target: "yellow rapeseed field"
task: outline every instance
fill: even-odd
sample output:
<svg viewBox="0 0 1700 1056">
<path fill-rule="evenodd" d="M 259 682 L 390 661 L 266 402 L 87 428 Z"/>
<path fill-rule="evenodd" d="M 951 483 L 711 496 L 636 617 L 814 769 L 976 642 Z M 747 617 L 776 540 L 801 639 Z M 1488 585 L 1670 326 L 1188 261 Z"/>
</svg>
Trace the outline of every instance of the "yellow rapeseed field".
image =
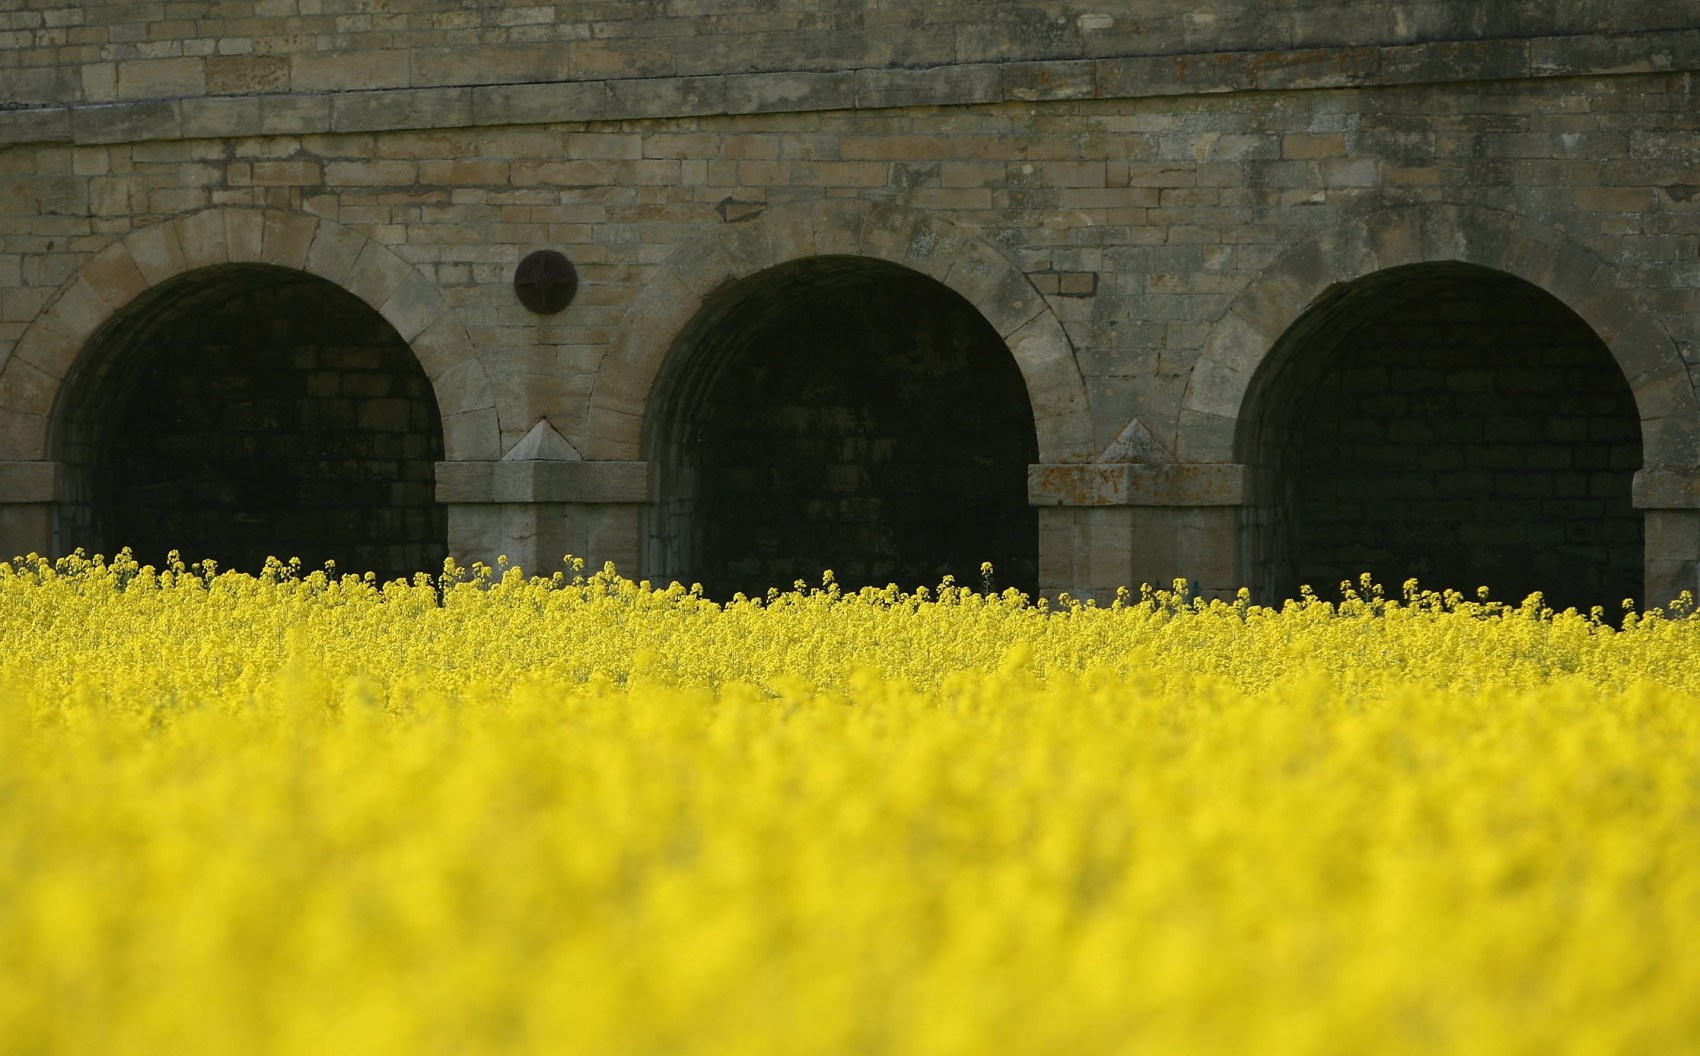
<svg viewBox="0 0 1700 1056">
<path fill-rule="evenodd" d="M 604 574 L 527 579 L 513 569 L 387 585 L 275 567 L 260 577 L 141 567 L 125 558 L 0 565 L 0 1053 L 336 1053 L 1115 1054 L 1688 1053 L 1700 1048 L 1700 623 L 1673 613 L 1598 619 L 1427 593 L 1387 601 L 1366 586 L 1339 603 L 1293 603 L 1279 611 L 1160 593 L 1098 608 L 944 589 L 925 596 L 818 589 L 722 606 Z"/>
</svg>

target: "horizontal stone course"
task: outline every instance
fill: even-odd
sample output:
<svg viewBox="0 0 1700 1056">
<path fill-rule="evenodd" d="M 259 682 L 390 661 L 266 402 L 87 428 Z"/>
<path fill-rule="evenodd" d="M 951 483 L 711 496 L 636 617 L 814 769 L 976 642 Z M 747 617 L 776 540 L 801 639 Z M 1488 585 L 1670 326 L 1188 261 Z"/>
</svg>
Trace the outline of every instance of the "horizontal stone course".
<svg viewBox="0 0 1700 1056">
<path fill-rule="evenodd" d="M 91 143 L 216 135 L 444 128 L 567 120 L 600 121 L 724 114 L 890 108 L 908 106 L 1182 96 L 1205 93 L 1428 84 L 1700 69 L 1700 29 L 1675 29 L 1631 36 L 1638 60 L 1621 62 L 1619 52 L 1601 53 L 1593 37 L 1453 41 L 1313 50 L 1222 51 L 1091 60 L 943 62 L 920 68 L 848 67 L 840 70 L 645 76 L 628 65 L 615 77 L 559 78 L 559 68 L 496 85 L 470 73 L 444 83 L 418 84 L 409 77 L 407 52 L 296 57 L 304 65 L 283 93 L 276 64 L 247 75 L 256 95 L 187 107 L 178 98 L 229 95 L 236 69 L 185 58 L 135 67 L 131 83 L 159 88 L 120 93 L 118 98 L 65 100 L 63 93 L 41 99 L 26 110 L 0 111 L 0 144 L 70 139 Z M 1575 49 L 1571 63 L 1549 60 Z M 1500 140 L 1500 149 L 1516 151 L 1515 140 Z M 1295 151 L 1322 149 L 1300 143 Z"/>
</svg>

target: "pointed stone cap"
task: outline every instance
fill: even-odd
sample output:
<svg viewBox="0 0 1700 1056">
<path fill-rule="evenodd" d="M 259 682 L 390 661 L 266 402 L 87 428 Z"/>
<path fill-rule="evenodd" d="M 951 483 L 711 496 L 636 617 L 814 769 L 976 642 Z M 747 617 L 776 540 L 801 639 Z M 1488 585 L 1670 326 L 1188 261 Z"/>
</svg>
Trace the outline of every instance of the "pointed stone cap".
<svg viewBox="0 0 1700 1056">
<path fill-rule="evenodd" d="M 1153 434 L 1140 418 L 1135 417 L 1130 422 L 1095 460 L 1099 464 L 1139 464 L 1169 463 L 1174 461 L 1173 456 Z"/>
<path fill-rule="evenodd" d="M 533 427 L 501 460 L 505 462 L 520 461 L 583 461 L 581 453 L 554 429 L 546 417 L 538 421 Z"/>
</svg>

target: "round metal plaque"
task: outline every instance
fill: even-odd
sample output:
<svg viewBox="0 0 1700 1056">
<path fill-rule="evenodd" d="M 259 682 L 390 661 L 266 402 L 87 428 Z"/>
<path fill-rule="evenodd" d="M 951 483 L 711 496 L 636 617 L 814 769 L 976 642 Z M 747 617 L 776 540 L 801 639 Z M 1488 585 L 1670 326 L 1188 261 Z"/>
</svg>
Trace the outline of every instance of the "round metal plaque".
<svg viewBox="0 0 1700 1056">
<path fill-rule="evenodd" d="M 574 298 L 578 285 L 578 278 L 575 267 L 563 253 L 551 250 L 540 250 L 529 254 L 520 261 L 514 276 L 514 288 L 519 301 L 531 312 L 542 315 L 555 314 L 565 309 Z"/>
</svg>

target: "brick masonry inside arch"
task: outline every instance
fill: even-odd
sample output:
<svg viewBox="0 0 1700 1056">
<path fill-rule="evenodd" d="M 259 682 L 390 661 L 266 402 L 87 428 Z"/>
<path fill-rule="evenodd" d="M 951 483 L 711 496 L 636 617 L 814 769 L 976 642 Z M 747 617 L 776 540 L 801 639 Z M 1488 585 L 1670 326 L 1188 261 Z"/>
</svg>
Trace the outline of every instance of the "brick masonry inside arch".
<svg viewBox="0 0 1700 1056">
<path fill-rule="evenodd" d="M 868 259 L 825 257 L 775 267 L 720 290 L 682 337 L 658 387 L 661 410 L 651 428 L 650 446 L 660 469 L 660 498 L 651 517 L 653 564 L 664 578 L 701 582 L 712 597 L 790 586 L 797 578 L 816 583 L 826 567 L 846 586 L 936 586 L 946 574 L 978 588 L 982 561 L 995 564 L 995 586 L 1033 590 L 1037 575 L 1037 516 L 1025 499 L 1026 468 L 1037 456 L 1033 414 L 1020 373 L 999 335 L 958 294 L 913 271 Z"/>
<path fill-rule="evenodd" d="M 311 568 L 333 559 L 341 571 L 373 571 L 386 578 L 437 569 L 447 551 L 445 514 L 432 497 L 434 463 L 443 457 L 442 430 L 431 385 L 406 343 L 375 310 L 330 282 L 284 268 L 230 264 L 191 272 L 146 292 L 92 337 L 67 385 L 56 419 L 59 449 L 75 490 L 59 514 L 65 545 L 110 551 L 128 544 L 142 561 L 157 563 L 173 548 L 189 560 L 211 557 L 224 567 L 255 571 L 267 556 L 298 556 Z"/>
<path fill-rule="evenodd" d="M 1329 597 L 1340 580 L 1368 571 L 1392 589 L 1411 576 L 1436 589 L 1488 586 L 1495 597 L 1515 602 L 1538 588 L 1555 606 L 1606 606 L 1640 595 L 1643 557 L 1641 518 L 1631 504 L 1631 480 L 1642 459 L 1640 424 L 1630 389 L 1604 343 L 1575 313 L 1533 285 L 1488 269 L 1456 263 L 1394 268 L 1335 290 L 1285 335 L 1254 384 L 1256 411 L 1243 456 L 1258 469 L 1259 503 L 1251 509 L 1249 562 L 1272 597 L 1290 597 L 1305 583 Z"/>
</svg>

